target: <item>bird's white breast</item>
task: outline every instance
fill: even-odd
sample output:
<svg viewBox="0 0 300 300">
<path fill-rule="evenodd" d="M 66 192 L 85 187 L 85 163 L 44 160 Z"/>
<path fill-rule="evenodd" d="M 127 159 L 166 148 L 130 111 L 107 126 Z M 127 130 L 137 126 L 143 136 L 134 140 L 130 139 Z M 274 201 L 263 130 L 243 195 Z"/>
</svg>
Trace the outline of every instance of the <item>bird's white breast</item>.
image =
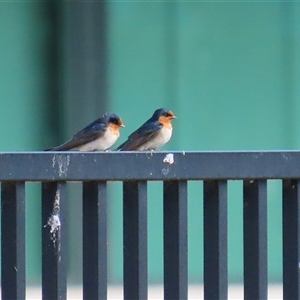
<svg viewBox="0 0 300 300">
<path fill-rule="evenodd" d="M 113 132 L 110 127 L 108 127 L 104 135 L 95 140 L 85 144 L 85 145 L 80 146 L 80 149 L 78 150 L 85 151 L 102 151 L 106 150 L 112 146 L 116 141 L 118 138 L 120 134 L 118 130 L 117 132 L 115 131 Z"/>
<path fill-rule="evenodd" d="M 169 141 L 172 135 L 172 127 L 170 128 L 168 128 L 164 126 L 155 137 L 145 143 L 138 148 L 138 150 L 142 151 L 147 150 L 155 149 L 159 148 L 165 144 Z"/>
</svg>

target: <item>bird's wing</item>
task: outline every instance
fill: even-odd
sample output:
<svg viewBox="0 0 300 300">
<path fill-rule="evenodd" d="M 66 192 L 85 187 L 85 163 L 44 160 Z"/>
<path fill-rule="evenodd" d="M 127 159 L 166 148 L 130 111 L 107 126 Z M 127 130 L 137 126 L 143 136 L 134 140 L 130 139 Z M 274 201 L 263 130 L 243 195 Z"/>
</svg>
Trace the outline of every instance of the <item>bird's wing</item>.
<svg viewBox="0 0 300 300">
<path fill-rule="evenodd" d="M 99 138 L 104 135 L 107 129 L 107 125 L 96 120 L 92 123 L 87 126 L 80 131 L 75 134 L 72 139 L 56 147 L 46 150 L 61 151 L 65 151 L 73 149 L 95 140 Z"/>
<path fill-rule="evenodd" d="M 155 137 L 159 132 L 159 131 L 163 126 L 162 124 L 157 121 L 153 122 L 146 121 L 148 122 L 145 123 L 135 131 L 131 134 L 129 136 L 127 140 L 116 149 L 117 150 L 130 151 L 136 150 L 142 145 Z"/>
</svg>

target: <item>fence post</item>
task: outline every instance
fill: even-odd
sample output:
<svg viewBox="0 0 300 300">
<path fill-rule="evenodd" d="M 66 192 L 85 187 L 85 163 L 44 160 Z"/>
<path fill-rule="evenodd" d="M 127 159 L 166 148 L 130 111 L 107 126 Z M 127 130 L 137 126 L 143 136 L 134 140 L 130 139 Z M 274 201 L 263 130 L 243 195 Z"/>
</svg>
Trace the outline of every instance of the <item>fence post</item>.
<svg viewBox="0 0 300 300">
<path fill-rule="evenodd" d="M 123 268 L 124 280 L 124 299 L 147 299 L 148 289 L 148 275 L 147 268 L 148 270 L 147 249 L 147 181 L 125 181 L 123 184 L 123 259 L 124 270 Z"/>
<path fill-rule="evenodd" d="M 163 190 L 164 199 L 163 209 L 164 225 L 164 299 L 168 300 L 175 299 L 187 299 L 187 287 L 188 283 L 187 276 L 187 182 L 183 180 L 181 181 L 164 181 L 164 192 Z"/>
<path fill-rule="evenodd" d="M 83 292 L 83 299 L 107 299 L 107 220 L 107 182 L 83 182 L 83 208 L 82 212 L 83 216 Z"/>
<path fill-rule="evenodd" d="M 25 291 L 26 287 L 25 278 L 25 182 L 2 182 L 1 195 L 1 274 L 1 289 L 2 299 L 25 299 Z"/>
<path fill-rule="evenodd" d="M 267 185 L 266 180 L 248 180 L 244 182 L 244 299 L 267 299 L 268 289 L 267 266 Z"/>
<path fill-rule="evenodd" d="M 67 282 L 67 267 L 66 230 L 66 223 L 65 221 L 67 209 L 66 198 L 66 182 L 44 182 L 42 185 L 42 263 L 42 298 L 46 300 L 60 299 L 62 300 L 66 299 L 67 294 L 67 290 L 66 286 Z"/>
<path fill-rule="evenodd" d="M 292 299 L 300 299 L 300 226 L 300 179 L 296 180 L 283 180 L 283 211 L 282 209 L 283 216 L 283 299 L 287 300 Z"/>
<path fill-rule="evenodd" d="M 228 296 L 227 251 L 227 181 L 204 181 L 204 299 L 220 299 L 225 300 Z"/>
</svg>

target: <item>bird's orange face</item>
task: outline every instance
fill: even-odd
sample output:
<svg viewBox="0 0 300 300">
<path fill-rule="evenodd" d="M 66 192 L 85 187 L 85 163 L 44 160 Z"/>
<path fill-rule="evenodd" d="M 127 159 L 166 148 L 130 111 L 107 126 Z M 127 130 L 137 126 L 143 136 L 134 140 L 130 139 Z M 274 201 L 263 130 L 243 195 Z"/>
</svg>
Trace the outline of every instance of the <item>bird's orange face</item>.
<svg viewBox="0 0 300 300">
<path fill-rule="evenodd" d="M 172 127 L 171 122 L 172 120 L 176 118 L 176 117 L 173 113 L 172 111 L 168 111 L 168 112 L 161 113 L 163 114 L 160 116 L 158 121 L 162 124 L 168 128 L 171 128 Z"/>
<path fill-rule="evenodd" d="M 125 125 L 123 123 L 121 118 L 118 118 L 117 122 L 116 120 L 116 125 L 120 127 L 125 127 Z"/>
<path fill-rule="evenodd" d="M 116 118 L 118 119 L 114 119 L 110 120 L 109 124 L 108 125 L 112 131 L 113 132 L 117 133 L 119 132 L 119 128 L 121 127 L 125 127 L 125 126 L 122 121 L 121 118 Z"/>
</svg>

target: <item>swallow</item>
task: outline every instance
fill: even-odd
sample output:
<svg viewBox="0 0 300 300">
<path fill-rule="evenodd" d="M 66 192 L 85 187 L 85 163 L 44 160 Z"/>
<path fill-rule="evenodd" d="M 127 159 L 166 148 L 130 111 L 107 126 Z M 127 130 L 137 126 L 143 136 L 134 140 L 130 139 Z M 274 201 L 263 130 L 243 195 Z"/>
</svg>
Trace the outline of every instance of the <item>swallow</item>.
<svg viewBox="0 0 300 300">
<path fill-rule="evenodd" d="M 135 131 L 129 135 L 127 140 L 115 150 L 122 151 L 135 151 L 155 150 L 160 147 L 167 143 L 170 139 L 172 134 L 172 126 L 171 121 L 176 118 L 172 111 L 165 108 L 160 108 L 155 111 L 150 119 L 149 119 Z"/>
<path fill-rule="evenodd" d="M 69 150 L 90 151 L 102 151 L 106 150 L 112 146 L 120 136 L 119 127 L 125 127 L 122 121 L 119 116 L 113 113 L 108 112 L 101 117 L 91 123 L 75 134 L 73 138 L 62 144 L 56 147 L 51 148 L 44 151 L 65 151 Z"/>
</svg>

